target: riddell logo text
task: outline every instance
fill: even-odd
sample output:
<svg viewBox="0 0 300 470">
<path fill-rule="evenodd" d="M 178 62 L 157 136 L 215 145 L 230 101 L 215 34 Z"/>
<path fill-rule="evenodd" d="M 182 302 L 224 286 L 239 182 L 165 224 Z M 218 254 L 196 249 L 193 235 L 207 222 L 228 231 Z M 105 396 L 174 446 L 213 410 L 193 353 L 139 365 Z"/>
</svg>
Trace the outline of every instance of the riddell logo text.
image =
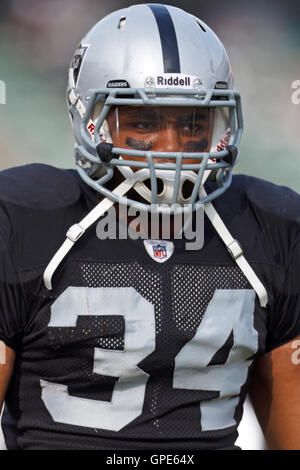
<svg viewBox="0 0 300 470">
<path fill-rule="evenodd" d="M 190 77 L 181 78 L 177 77 L 163 78 L 165 77 L 159 76 L 157 78 L 157 85 L 162 86 L 168 86 L 166 85 L 173 86 L 191 86 L 191 81 Z"/>
</svg>

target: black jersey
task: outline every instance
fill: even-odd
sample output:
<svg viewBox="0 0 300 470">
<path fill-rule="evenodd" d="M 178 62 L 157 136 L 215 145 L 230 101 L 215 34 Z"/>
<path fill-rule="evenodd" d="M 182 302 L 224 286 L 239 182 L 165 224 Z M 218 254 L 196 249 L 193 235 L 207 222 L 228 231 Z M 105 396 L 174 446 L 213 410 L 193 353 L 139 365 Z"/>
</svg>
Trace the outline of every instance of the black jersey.
<svg viewBox="0 0 300 470">
<path fill-rule="evenodd" d="M 174 240 L 174 253 L 165 263 L 157 263 L 146 251 L 143 240 L 99 240 L 93 225 L 74 246 L 53 275 L 53 290 L 48 291 L 43 284 L 43 271 L 64 240 L 68 228 L 82 219 L 99 201 L 97 195 L 80 180 L 76 172 L 56 169 L 45 165 L 31 165 L 0 172 L 0 338 L 17 352 L 16 364 L 6 400 L 6 407 L 2 424 L 8 448 L 41 449 L 233 449 L 253 363 L 258 356 L 300 335 L 300 290 L 298 272 L 300 257 L 300 197 L 292 191 L 251 177 L 234 176 L 231 188 L 214 204 L 230 232 L 242 245 L 246 258 L 267 290 L 269 302 L 267 308 L 261 307 L 255 293 L 209 222 L 205 221 L 205 242 L 202 250 L 186 251 L 184 240 Z"/>
</svg>

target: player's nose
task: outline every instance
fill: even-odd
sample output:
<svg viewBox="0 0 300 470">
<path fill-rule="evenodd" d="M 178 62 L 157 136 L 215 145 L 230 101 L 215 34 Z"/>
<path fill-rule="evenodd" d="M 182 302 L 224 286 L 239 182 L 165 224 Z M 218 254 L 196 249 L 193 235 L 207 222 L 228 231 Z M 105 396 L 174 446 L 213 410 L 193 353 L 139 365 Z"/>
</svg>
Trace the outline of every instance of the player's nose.
<svg viewBox="0 0 300 470">
<path fill-rule="evenodd" d="M 153 147 L 153 150 L 159 152 L 180 152 L 184 150 L 181 147 L 180 142 L 178 138 L 178 134 L 175 128 L 171 127 L 163 130 L 160 134 Z M 159 157 L 155 159 L 155 162 L 160 163 L 176 163 L 176 158 L 161 158 Z"/>
<path fill-rule="evenodd" d="M 167 152 L 177 152 L 181 150 L 180 147 L 180 143 L 178 137 L 178 133 L 175 127 L 174 126 L 170 126 L 165 130 L 163 138 L 164 142 L 163 143 L 164 150 Z"/>
</svg>

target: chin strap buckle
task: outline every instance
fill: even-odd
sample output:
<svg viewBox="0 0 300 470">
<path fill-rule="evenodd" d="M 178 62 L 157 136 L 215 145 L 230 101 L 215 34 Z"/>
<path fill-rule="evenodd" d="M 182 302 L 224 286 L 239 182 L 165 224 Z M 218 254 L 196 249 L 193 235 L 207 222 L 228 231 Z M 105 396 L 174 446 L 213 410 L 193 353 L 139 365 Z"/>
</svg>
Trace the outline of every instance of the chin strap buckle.
<svg viewBox="0 0 300 470">
<path fill-rule="evenodd" d="M 66 235 L 66 240 L 55 254 L 45 269 L 43 278 L 45 286 L 48 290 L 52 290 L 52 278 L 55 271 L 74 245 L 91 225 L 95 223 L 114 203 L 114 201 L 107 198 L 105 198 L 96 206 L 78 223 L 70 227 Z M 125 180 L 113 191 L 113 194 L 121 198 L 130 190 L 133 184 Z"/>
<path fill-rule="evenodd" d="M 234 239 L 228 246 L 227 244 L 227 249 L 234 261 L 238 259 L 241 256 L 243 256 L 243 250 L 241 245 L 238 240 L 236 240 Z"/>
<path fill-rule="evenodd" d="M 80 224 L 76 224 L 72 226 L 71 226 L 66 235 L 67 238 L 74 243 L 84 234 L 85 230 Z"/>
</svg>

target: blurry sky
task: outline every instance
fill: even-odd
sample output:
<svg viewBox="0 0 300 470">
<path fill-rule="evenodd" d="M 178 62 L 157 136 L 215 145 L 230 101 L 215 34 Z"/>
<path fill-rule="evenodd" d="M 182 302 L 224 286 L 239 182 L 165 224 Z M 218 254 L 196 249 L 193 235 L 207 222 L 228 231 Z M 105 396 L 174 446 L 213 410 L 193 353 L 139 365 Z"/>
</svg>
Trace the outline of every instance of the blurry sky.
<svg viewBox="0 0 300 470">
<path fill-rule="evenodd" d="M 7 105 L 0 104 L 0 169 L 31 162 L 43 162 L 63 167 L 73 167 L 73 139 L 66 109 L 65 92 L 68 66 L 75 48 L 90 27 L 105 15 L 116 9 L 143 2 L 112 0 L 108 2 L 96 0 L 0 0 L 0 80 L 5 81 L 7 89 Z M 234 73 L 236 87 L 242 94 L 245 123 L 245 131 L 242 141 L 240 159 L 235 171 L 255 175 L 291 187 L 300 193 L 300 105 L 291 104 L 292 82 L 300 79 L 300 1 L 256 1 L 251 2 L 203 0 L 164 2 L 181 7 L 198 16 L 214 29 L 227 48 Z"/>
</svg>

